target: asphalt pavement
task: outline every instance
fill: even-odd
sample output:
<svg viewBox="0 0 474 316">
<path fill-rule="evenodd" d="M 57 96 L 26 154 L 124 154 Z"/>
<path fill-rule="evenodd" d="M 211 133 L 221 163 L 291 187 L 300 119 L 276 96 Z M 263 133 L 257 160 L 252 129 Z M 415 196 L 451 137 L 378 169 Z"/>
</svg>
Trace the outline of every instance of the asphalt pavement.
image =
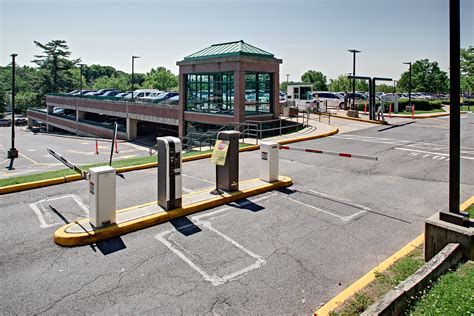
<svg viewBox="0 0 474 316">
<path fill-rule="evenodd" d="M 378 125 L 326 138 L 297 143 L 290 146 L 379 156 L 378 162 L 292 151 L 280 151 L 280 174 L 292 177 L 295 185 L 287 189 L 271 192 L 86 247 L 63 248 L 54 244 L 53 233 L 60 225 L 87 214 L 88 194 L 86 182 L 82 181 L 1 196 L 2 212 L 0 247 L 0 314 L 119 314 L 225 314 L 269 314 L 310 313 L 422 232 L 427 217 L 447 207 L 448 189 L 448 170 L 449 118 L 400 121 L 392 126 Z M 117 207 L 123 208 L 156 200 L 156 169 L 125 173 L 125 179 L 117 178 Z M 461 193 L 463 201 L 474 194 L 474 114 L 462 115 Z M 212 186 L 215 178 L 214 167 L 207 159 L 183 163 L 183 189 L 185 193 Z M 240 153 L 240 180 L 258 177 L 259 151 Z"/>
</svg>

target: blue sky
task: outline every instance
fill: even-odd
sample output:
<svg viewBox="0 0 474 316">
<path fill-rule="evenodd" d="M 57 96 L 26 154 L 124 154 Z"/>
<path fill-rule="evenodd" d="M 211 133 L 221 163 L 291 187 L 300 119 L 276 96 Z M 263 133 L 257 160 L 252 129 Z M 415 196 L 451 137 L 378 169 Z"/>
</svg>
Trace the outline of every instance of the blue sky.
<svg viewBox="0 0 474 316">
<path fill-rule="evenodd" d="M 438 61 L 442 69 L 447 71 L 449 66 L 448 0 L 286 0 L 269 1 L 265 0 L 176 0 L 172 1 L 146 0 L 0 0 L 1 30 L 0 64 L 5 65 L 10 62 L 10 53 L 19 53 L 18 64 L 27 64 L 41 51 L 34 46 L 33 41 L 47 42 L 52 39 L 66 39 L 75 58 L 80 57 L 84 63 L 108 65 L 129 72 L 131 54 L 142 56 L 135 64 L 137 72 L 146 72 L 158 66 L 164 66 L 177 74 L 176 61 L 211 44 L 242 39 L 247 42 L 270 52 L 283 59 L 280 74 L 281 80 L 286 80 L 285 74 L 290 74 L 290 80 L 299 80 L 304 71 L 311 69 L 322 71 L 329 79 L 352 71 L 352 55 L 346 50 L 354 48 L 362 51 L 357 57 L 357 73 L 361 75 L 380 76 L 398 78 L 406 68 L 403 62 L 426 58 Z M 461 47 L 474 46 L 473 29 L 474 0 L 461 0 Z"/>
</svg>

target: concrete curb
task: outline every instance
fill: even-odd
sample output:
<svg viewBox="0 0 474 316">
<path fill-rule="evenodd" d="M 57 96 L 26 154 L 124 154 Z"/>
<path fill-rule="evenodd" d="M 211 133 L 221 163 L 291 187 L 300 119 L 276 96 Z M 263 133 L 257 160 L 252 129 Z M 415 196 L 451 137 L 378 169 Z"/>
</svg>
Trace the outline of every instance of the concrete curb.
<svg viewBox="0 0 474 316">
<path fill-rule="evenodd" d="M 180 208 L 143 217 L 123 223 L 118 224 L 98 229 L 94 232 L 72 233 L 66 233 L 66 229 L 75 224 L 89 221 L 84 219 L 70 223 L 56 230 L 54 237 L 54 241 L 59 245 L 68 247 L 88 245 L 106 239 L 118 236 L 166 222 L 173 219 L 209 209 L 238 200 L 246 198 L 276 189 L 289 186 L 293 184 L 292 179 L 288 177 L 281 177 L 278 181 L 264 184 L 257 187 L 229 193 L 209 199 L 204 201 L 186 205 Z M 117 211 L 122 212 L 135 208 L 150 205 L 158 203 L 156 201 Z M 210 191 L 214 188 L 209 188 L 201 191 Z"/>
<path fill-rule="evenodd" d="M 366 286 L 376 278 L 376 274 L 384 271 L 387 269 L 398 260 L 405 256 L 424 243 L 424 234 L 420 234 L 419 236 L 407 244 L 398 251 L 376 267 L 371 270 L 366 274 L 341 292 L 313 313 L 318 316 L 327 315 L 345 302 L 349 298 Z M 462 211 L 466 210 L 470 205 L 474 204 L 474 196 L 473 196 L 460 205 L 460 210 Z"/>
<path fill-rule="evenodd" d="M 440 114 L 422 115 L 416 115 L 415 113 L 415 119 L 423 119 L 432 118 L 449 116 L 451 114 L 447 113 L 438 113 Z M 406 115 L 392 114 L 392 117 L 399 118 L 411 118 L 411 115 Z M 466 114 L 469 112 L 461 111 L 461 114 Z"/>
<path fill-rule="evenodd" d="M 69 175 L 67 176 L 31 182 L 0 187 L 0 195 L 12 193 L 54 185 L 80 180 L 84 179 L 79 175 Z M 334 128 L 333 131 L 321 134 L 309 136 L 298 137 L 278 142 L 280 145 L 286 144 L 310 140 L 326 137 L 339 133 L 339 128 Z M 117 168 L 117 173 L 121 173 L 157 167 L 157 162 L 125 167 L 121 167 Z M 183 158 L 183 162 L 193 161 L 203 159 L 210 158 L 212 154 L 210 153 L 206 153 Z M 252 145 L 244 148 L 240 148 L 238 152 L 244 152 L 256 150 L 260 149 L 260 145 Z"/>
<path fill-rule="evenodd" d="M 371 270 L 340 293 L 314 312 L 314 315 L 320 316 L 325 315 L 329 315 L 329 313 L 345 302 L 349 298 L 355 294 L 360 290 L 366 286 L 375 279 L 377 274 L 386 270 L 398 260 L 411 252 L 416 248 L 422 245 L 424 240 L 424 234 L 422 234 L 410 242 L 380 264 Z"/>
</svg>

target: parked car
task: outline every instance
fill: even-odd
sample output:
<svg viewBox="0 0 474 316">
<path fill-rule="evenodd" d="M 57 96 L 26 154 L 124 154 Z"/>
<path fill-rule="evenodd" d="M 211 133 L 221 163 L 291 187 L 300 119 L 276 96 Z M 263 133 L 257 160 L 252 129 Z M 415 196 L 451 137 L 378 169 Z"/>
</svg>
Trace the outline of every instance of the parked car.
<svg viewBox="0 0 474 316">
<path fill-rule="evenodd" d="M 15 125 L 18 126 L 26 126 L 28 122 L 29 121 L 25 118 L 19 118 L 15 119 Z"/>
<path fill-rule="evenodd" d="M 97 96 L 100 96 L 107 92 L 111 91 L 115 91 L 116 90 L 112 88 L 109 88 L 105 89 L 101 89 L 94 93 L 96 94 L 93 95 Z"/>
<path fill-rule="evenodd" d="M 67 93 L 67 94 L 71 94 L 72 95 L 78 92 L 80 92 L 80 90 L 74 90 L 72 91 Z"/>
<path fill-rule="evenodd" d="M 166 99 L 166 104 L 173 105 L 178 105 L 179 103 L 179 94 L 171 97 L 167 100 Z"/>
<path fill-rule="evenodd" d="M 96 91 L 89 91 L 91 92 L 83 93 L 83 95 L 88 96 L 94 96 L 96 93 Z"/>
<path fill-rule="evenodd" d="M 79 90 L 78 89 L 75 93 L 71 93 L 71 95 L 81 95 L 81 91 Z M 93 90 L 82 90 L 82 94 L 85 95 L 85 94 L 90 92 Z"/>
<path fill-rule="evenodd" d="M 107 97 L 111 97 L 115 96 L 120 93 L 122 93 L 118 90 L 109 90 L 111 91 L 107 91 L 100 96 Z"/>
<path fill-rule="evenodd" d="M 131 92 L 123 92 L 122 93 L 118 93 L 118 94 L 114 96 L 117 98 L 123 98 Z"/>
<path fill-rule="evenodd" d="M 0 119 L 0 127 L 10 127 L 11 125 L 11 120 L 9 119 Z"/>
</svg>

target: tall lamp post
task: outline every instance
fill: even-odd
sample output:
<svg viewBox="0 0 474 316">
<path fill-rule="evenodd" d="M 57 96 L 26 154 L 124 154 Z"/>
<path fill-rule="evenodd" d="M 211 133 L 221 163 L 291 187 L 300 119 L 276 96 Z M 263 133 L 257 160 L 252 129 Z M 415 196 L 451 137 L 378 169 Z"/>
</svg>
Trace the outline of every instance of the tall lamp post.
<svg viewBox="0 0 474 316">
<path fill-rule="evenodd" d="M 356 76 L 356 54 L 361 52 L 361 51 L 355 49 L 349 50 L 347 50 L 353 54 L 353 70 L 352 75 L 355 76 Z M 352 104 L 352 109 L 355 109 L 355 78 L 353 78 L 353 84 L 352 82 L 353 87 L 352 96 L 353 101 Z"/>
<path fill-rule="evenodd" d="M 84 64 L 79 64 L 80 68 L 80 95 L 83 95 L 83 68 Z"/>
<path fill-rule="evenodd" d="M 140 56 L 132 56 L 132 73 L 131 77 L 132 95 L 131 99 L 133 100 L 134 98 L 134 91 L 133 93 L 134 89 L 134 60 L 140 58 Z"/>
<path fill-rule="evenodd" d="M 412 78 L 412 62 L 404 62 L 404 64 L 409 65 L 409 86 L 408 88 L 409 100 L 408 104 L 411 106 L 412 106 L 411 99 L 411 94 Z"/>
<path fill-rule="evenodd" d="M 18 158 L 18 151 L 15 147 L 15 93 L 16 95 L 15 86 L 16 86 L 15 81 L 16 73 L 15 75 L 16 67 L 15 59 L 18 54 L 13 54 L 11 55 L 12 59 L 12 76 L 11 99 L 11 107 L 12 105 L 11 114 L 11 121 L 12 126 L 11 133 L 11 147 L 9 151 L 8 150 L 8 154 L 7 158 L 10 159 L 10 164 L 8 168 L 8 169 L 13 170 L 13 163 L 15 158 Z"/>
</svg>

